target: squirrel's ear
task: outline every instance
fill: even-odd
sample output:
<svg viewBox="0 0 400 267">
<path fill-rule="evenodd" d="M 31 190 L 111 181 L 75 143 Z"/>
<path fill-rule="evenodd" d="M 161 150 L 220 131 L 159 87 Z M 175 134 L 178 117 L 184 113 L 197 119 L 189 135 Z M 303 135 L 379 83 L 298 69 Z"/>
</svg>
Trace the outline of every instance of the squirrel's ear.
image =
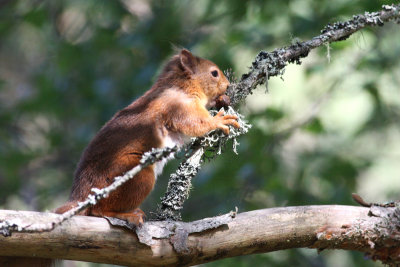
<svg viewBox="0 0 400 267">
<path fill-rule="evenodd" d="M 196 65 L 196 57 L 192 55 L 192 54 L 189 50 L 185 49 L 182 49 L 179 55 L 181 64 L 184 69 L 190 73 L 193 74 L 195 73 Z"/>
</svg>

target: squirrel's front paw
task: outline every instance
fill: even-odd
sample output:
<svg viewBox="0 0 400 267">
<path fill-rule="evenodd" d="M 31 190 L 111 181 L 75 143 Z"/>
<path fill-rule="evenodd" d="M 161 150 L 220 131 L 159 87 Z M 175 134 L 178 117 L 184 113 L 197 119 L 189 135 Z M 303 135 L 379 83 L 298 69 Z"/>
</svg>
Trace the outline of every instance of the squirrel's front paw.
<svg viewBox="0 0 400 267">
<path fill-rule="evenodd" d="M 224 115 L 224 110 L 223 112 L 222 110 L 218 112 L 214 118 L 217 120 L 217 127 L 215 128 L 221 129 L 227 136 L 229 133 L 229 129 L 228 125 L 230 125 L 236 128 L 240 128 L 240 126 L 237 120 L 238 120 L 238 117 L 235 115 Z"/>
</svg>

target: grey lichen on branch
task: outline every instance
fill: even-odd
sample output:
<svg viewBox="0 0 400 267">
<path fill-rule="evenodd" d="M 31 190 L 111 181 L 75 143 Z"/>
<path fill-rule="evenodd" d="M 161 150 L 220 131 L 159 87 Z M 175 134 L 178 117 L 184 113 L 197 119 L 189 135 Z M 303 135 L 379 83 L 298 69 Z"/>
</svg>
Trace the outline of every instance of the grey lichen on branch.
<svg viewBox="0 0 400 267">
<path fill-rule="evenodd" d="M 195 177 L 200 168 L 202 163 L 207 159 L 213 158 L 222 153 L 222 151 L 226 146 L 228 141 L 232 139 L 232 146 L 233 150 L 237 155 L 237 147 L 239 144 L 236 138 L 248 132 L 251 127 L 244 119 L 244 116 L 235 111 L 232 107 L 228 107 L 225 113 L 231 115 L 236 115 L 238 118 L 238 122 L 241 127 L 237 129 L 231 126 L 230 129 L 229 135 L 225 135 L 222 131 L 218 130 L 212 131 L 205 136 L 200 138 L 193 138 L 191 142 L 188 146 L 190 151 L 186 158 L 179 166 L 176 172 L 171 174 L 166 193 L 163 197 L 157 211 L 156 218 L 162 220 L 181 220 L 181 216 L 180 211 L 182 210 L 184 202 L 189 196 L 189 192 L 191 188 L 191 181 L 193 177 Z M 212 116 L 218 113 L 215 111 L 211 111 Z"/>
<path fill-rule="evenodd" d="M 156 244 L 156 240 L 165 239 L 169 239 L 169 242 L 177 253 L 184 254 L 188 253 L 189 251 L 187 244 L 189 234 L 200 233 L 210 230 L 219 228 L 220 227 L 226 225 L 233 220 L 237 214 L 237 211 L 231 211 L 229 213 L 209 218 L 205 218 L 197 221 L 189 222 L 174 221 L 170 220 L 161 222 L 162 221 L 153 221 L 146 223 L 139 227 L 132 225 L 123 220 L 117 218 L 105 217 L 111 225 L 126 228 L 136 232 L 139 242 L 150 247 Z"/>
<path fill-rule="evenodd" d="M 381 12 L 365 12 L 364 14 L 354 15 L 352 19 L 344 22 L 338 22 L 328 25 L 321 31 L 321 35 L 315 37 L 310 40 L 302 42 L 297 42 L 290 46 L 276 49 L 271 52 L 260 51 L 253 63 L 248 73 L 243 74 L 239 82 L 231 85 L 227 93 L 231 100 L 231 104 L 237 104 L 251 93 L 258 85 L 265 84 L 270 77 L 283 75 L 287 63 L 292 63 L 301 64 L 300 59 L 306 57 L 311 50 L 325 44 L 346 39 L 352 34 L 368 26 L 381 26 L 386 22 L 394 20 L 398 23 L 400 22 L 400 4 L 395 5 L 383 5 Z"/>
</svg>

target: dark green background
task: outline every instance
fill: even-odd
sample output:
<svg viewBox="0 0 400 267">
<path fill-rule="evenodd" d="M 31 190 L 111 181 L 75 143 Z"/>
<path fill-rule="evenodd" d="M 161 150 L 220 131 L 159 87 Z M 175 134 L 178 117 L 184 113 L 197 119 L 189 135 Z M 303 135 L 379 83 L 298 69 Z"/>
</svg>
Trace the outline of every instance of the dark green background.
<svg viewBox="0 0 400 267">
<path fill-rule="evenodd" d="M 278 1 L 136 1 L 72 0 L 64 1 L 2 0 L 0 4 L 0 209 L 47 210 L 55 208 L 67 199 L 75 166 L 82 151 L 96 132 L 115 112 L 128 104 L 150 87 L 165 60 L 172 55 L 174 46 L 187 48 L 197 55 L 213 60 L 223 69 L 232 68 L 238 77 L 246 71 L 259 50 L 269 50 L 314 37 L 329 22 L 348 19 L 354 14 L 377 10 L 387 1 L 338 1 L 316 0 Z M 354 35 L 345 41 L 313 51 L 301 66 L 289 66 L 282 78 L 271 78 L 268 95 L 263 86 L 241 106 L 240 110 L 254 126 L 248 135 L 241 137 L 238 157 L 229 149 L 221 156 L 205 165 L 193 182 L 194 188 L 183 212 L 184 220 L 192 220 L 228 212 L 236 207 L 241 211 L 293 205 L 352 204 L 351 193 L 358 192 L 369 201 L 382 201 L 399 198 L 400 188 L 400 89 L 400 27 L 392 22 L 381 28 L 370 28 Z M 318 255 L 315 250 L 299 249 L 259 255 L 245 256 L 211 263 L 206 266 L 380 266 L 364 258 L 362 254 L 339 251 L 325 251 Z M 171 162 L 158 180 L 157 186 L 142 208 L 147 212 L 154 211 L 166 187 L 168 176 L 179 162 Z"/>
</svg>

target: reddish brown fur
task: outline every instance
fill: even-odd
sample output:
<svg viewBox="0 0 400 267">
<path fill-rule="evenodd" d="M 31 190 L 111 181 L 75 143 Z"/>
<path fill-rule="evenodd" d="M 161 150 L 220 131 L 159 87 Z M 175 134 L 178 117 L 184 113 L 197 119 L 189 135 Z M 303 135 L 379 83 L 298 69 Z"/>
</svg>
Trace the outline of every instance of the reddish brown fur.
<svg viewBox="0 0 400 267">
<path fill-rule="evenodd" d="M 152 149 L 163 147 L 167 136 L 201 136 L 212 130 L 219 128 L 225 132 L 229 132 L 228 124 L 239 127 L 236 116 L 219 114 L 214 117 L 210 116 L 205 106 L 213 106 L 217 98 L 224 94 L 229 83 L 227 79 L 213 62 L 193 56 L 188 50 L 183 50 L 177 55 L 173 56 L 164 68 L 154 86 L 141 97 L 119 112 L 109 121 L 101 129 L 87 147 L 81 158 L 76 171 L 69 202 L 57 209 L 58 214 L 64 212 L 75 206 L 78 201 L 83 201 L 90 193 L 92 187 L 101 188 L 111 185 L 114 177 L 122 175 L 138 164 L 143 153 Z M 153 188 L 155 183 L 154 164 L 144 169 L 132 179 L 94 206 L 84 211 L 83 215 L 104 216 L 109 216 L 121 218 L 137 224 L 142 222 L 144 214 L 138 208 L 143 201 Z M 214 77 L 211 72 L 218 71 L 218 77 Z"/>
</svg>

